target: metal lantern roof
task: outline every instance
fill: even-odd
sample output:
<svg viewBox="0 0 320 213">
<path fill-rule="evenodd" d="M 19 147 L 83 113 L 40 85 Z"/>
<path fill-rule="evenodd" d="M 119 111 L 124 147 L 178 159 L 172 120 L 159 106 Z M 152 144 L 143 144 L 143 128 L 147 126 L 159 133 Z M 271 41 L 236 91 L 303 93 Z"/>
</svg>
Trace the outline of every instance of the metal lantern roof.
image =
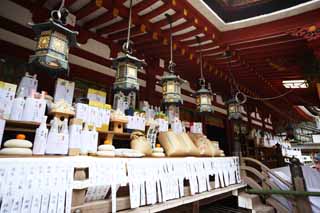
<svg viewBox="0 0 320 213">
<path fill-rule="evenodd" d="M 69 43 L 69 47 L 77 46 L 77 38 L 76 38 L 79 33 L 77 31 L 73 31 L 64 26 L 59 23 L 55 22 L 54 20 L 50 19 L 49 21 L 41 23 L 36 23 L 38 24 L 33 23 L 29 23 L 31 26 L 37 37 L 40 36 L 41 32 L 51 30 L 57 31 L 64 34 L 67 38 Z"/>
</svg>

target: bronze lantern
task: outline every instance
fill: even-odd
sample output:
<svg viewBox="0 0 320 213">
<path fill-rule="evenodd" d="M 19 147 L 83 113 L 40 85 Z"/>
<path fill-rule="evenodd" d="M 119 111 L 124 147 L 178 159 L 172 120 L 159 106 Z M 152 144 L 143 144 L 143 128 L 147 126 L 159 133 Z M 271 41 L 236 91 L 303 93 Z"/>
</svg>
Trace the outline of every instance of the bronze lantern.
<svg viewBox="0 0 320 213">
<path fill-rule="evenodd" d="M 62 8 L 57 11 L 53 11 L 50 20 L 47 22 L 36 24 L 30 24 L 32 28 L 36 35 L 37 44 L 34 55 L 30 56 L 29 63 L 44 68 L 49 71 L 53 71 L 57 72 L 62 71 L 68 71 L 69 67 L 68 62 L 69 48 L 77 45 L 76 37 L 78 33 L 69 29 L 64 26 L 66 17 L 68 15 L 68 11 L 64 8 Z M 56 16 L 53 14 L 58 14 Z"/>
<path fill-rule="evenodd" d="M 212 101 L 212 95 L 210 91 L 206 88 L 204 82 L 203 83 L 199 83 L 201 84 L 201 88 L 195 93 L 196 101 L 197 111 L 202 112 L 213 112 Z"/>
<path fill-rule="evenodd" d="M 234 98 L 232 98 L 226 102 L 228 106 L 228 119 L 231 120 L 237 120 L 241 119 L 242 116 L 241 111 L 241 104 L 237 103 L 239 102 Z"/>
<path fill-rule="evenodd" d="M 185 82 L 184 80 L 179 77 L 181 76 L 176 75 L 172 72 L 169 73 L 162 76 L 160 82 L 162 86 L 163 101 L 162 99 L 162 101 L 164 105 L 172 105 L 170 104 L 177 105 L 181 105 L 183 102 L 183 100 L 181 96 L 181 85 Z"/>
<path fill-rule="evenodd" d="M 211 86 L 207 88 L 210 88 L 208 89 L 206 88 L 205 79 L 203 74 L 202 59 L 202 52 L 200 48 L 200 76 L 201 74 L 199 81 L 200 89 L 195 93 L 196 101 L 197 111 L 202 112 L 213 112 L 212 101 L 212 97 Z M 197 35 L 196 38 L 199 44 L 200 47 L 201 45 L 200 39 Z"/>
<path fill-rule="evenodd" d="M 136 101 L 137 93 L 139 90 L 138 75 L 138 71 L 145 65 L 146 65 L 145 61 L 132 56 L 132 51 L 130 38 L 132 21 L 132 0 L 130 0 L 130 10 L 129 14 L 128 27 L 127 39 L 123 46 L 123 50 L 124 56 L 120 56 L 112 60 L 113 64 L 113 68 L 115 68 L 116 72 L 115 81 L 113 85 L 114 93 L 114 108 L 117 108 L 120 100 L 128 103 L 128 107 L 134 109 L 136 105 Z"/>
</svg>

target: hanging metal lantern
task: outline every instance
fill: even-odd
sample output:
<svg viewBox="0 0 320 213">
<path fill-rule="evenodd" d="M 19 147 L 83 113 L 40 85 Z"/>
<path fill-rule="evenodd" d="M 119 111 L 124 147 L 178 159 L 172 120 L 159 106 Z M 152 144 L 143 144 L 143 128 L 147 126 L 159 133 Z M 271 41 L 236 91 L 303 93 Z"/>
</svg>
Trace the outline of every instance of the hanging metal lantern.
<svg viewBox="0 0 320 213">
<path fill-rule="evenodd" d="M 242 105 L 247 101 L 247 96 L 243 93 L 241 91 L 237 91 L 234 97 L 226 102 L 226 103 L 228 106 L 228 118 L 231 119 L 237 120 L 242 118 L 242 114 L 241 113 L 242 109 Z"/>
<path fill-rule="evenodd" d="M 162 86 L 163 99 L 162 102 L 165 106 L 174 105 L 179 105 L 183 103 L 183 100 L 181 96 L 181 85 L 186 82 L 186 81 L 180 78 L 180 76 L 174 74 L 174 70 L 175 64 L 173 61 L 172 32 L 172 22 L 171 17 L 169 14 L 165 14 L 167 18 L 168 22 L 170 26 L 170 59 L 168 68 L 169 72 L 161 76 L 160 82 Z"/>
<path fill-rule="evenodd" d="M 197 111 L 202 112 L 213 112 L 212 101 L 212 92 L 207 89 L 205 83 L 205 79 L 203 75 L 202 58 L 202 52 L 200 49 L 200 72 L 201 76 L 199 80 L 199 84 L 201 88 L 195 93 L 197 109 Z M 197 35 L 196 38 L 198 41 L 200 47 L 201 45 L 200 39 Z M 210 88 L 211 90 L 211 87 Z"/>
<path fill-rule="evenodd" d="M 186 82 L 178 76 L 173 73 L 169 73 L 162 76 L 160 82 L 162 86 L 163 102 L 163 104 L 167 105 L 174 104 L 179 105 L 183 103 L 183 100 L 181 96 L 181 85 Z"/>
<path fill-rule="evenodd" d="M 114 87 L 115 91 L 137 91 L 139 90 L 138 75 L 138 71 L 145 65 L 145 61 L 132 56 L 128 53 L 124 55 L 126 56 L 121 56 L 115 59 L 113 59 L 113 66 L 116 70 L 116 74 L 115 78 Z"/>
<path fill-rule="evenodd" d="M 195 93 L 196 99 L 197 110 L 200 112 L 213 112 L 212 102 L 212 96 L 211 92 L 207 89 L 206 90 L 205 85 L 202 85 L 200 89 Z"/>
<path fill-rule="evenodd" d="M 115 94 L 114 95 L 114 105 L 117 105 L 118 99 L 121 97 L 124 101 L 128 102 L 129 107 L 135 108 L 136 102 L 136 94 L 139 90 L 138 75 L 138 71 L 145 65 L 146 65 L 145 61 L 132 56 L 132 51 L 130 38 L 132 17 L 132 0 L 130 0 L 130 11 L 129 15 L 128 28 L 127 41 L 123 45 L 123 50 L 124 56 L 120 56 L 113 60 L 112 58 L 113 66 L 116 70 L 115 82 L 114 82 L 113 86 Z"/>
<path fill-rule="evenodd" d="M 225 103 L 228 105 L 228 119 L 230 120 L 234 119 L 232 120 L 237 120 L 241 119 L 242 116 L 241 111 L 241 105 L 237 102 L 235 98 L 233 98 L 229 100 Z"/>
<path fill-rule="evenodd" d="M 64 26 L 63 26 L 66 22 L 66 18 L 68 15 L 67 9 L 63 8 L 63 3 L 59 10 L 52 11 L 50 20 L 47 22 L 36 24 L 30 24 L 36 35 L 37 44 L 34 55 L 30 56 L 29 63 L 45 68 L 46 70 L 58 72 L 61 71 L 68 71 L 69 67 L 68 62 L 69 48 L 77 45 L 76 37 L 78 32 L 70 30 Z"/>
</svg>

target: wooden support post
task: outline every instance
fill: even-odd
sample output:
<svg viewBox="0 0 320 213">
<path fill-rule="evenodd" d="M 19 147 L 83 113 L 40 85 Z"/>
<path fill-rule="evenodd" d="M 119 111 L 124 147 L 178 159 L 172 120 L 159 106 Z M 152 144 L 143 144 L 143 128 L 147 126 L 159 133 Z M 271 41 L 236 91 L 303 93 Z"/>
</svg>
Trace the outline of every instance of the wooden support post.
<svg viewBox="0 0 320 213">
<path fill-rule="evenodd" d="M 290 169 L 292 178 L 293 189 L 297 191 L 306 191 L 306 189 L 303 174 L 300 162 L 299 161 L 297 158 L 292 158 L 294 159 L 291 159 Z M 312 212 L 311 207 L 309 200 L 307 196 L 297 196 L 295 197 L 296 201 L 296 210 L 298 213 L 311 212 Z"/>
<path fill-rule="evenodd" d="M 199 201 L 195 201 L 197 202 L 193 202 L 192 205 L 192 213 L 198 213 L 201 211 L 199 210 L 200 204 L 199 206 Z"/>
</svg>

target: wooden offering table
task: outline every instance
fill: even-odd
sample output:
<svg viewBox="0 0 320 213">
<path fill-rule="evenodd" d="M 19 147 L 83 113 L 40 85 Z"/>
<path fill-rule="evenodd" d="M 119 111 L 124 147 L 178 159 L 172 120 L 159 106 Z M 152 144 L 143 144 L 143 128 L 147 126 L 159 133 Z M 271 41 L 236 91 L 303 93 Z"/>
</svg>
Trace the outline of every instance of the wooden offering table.
<svg viewBox="0 0 320 213">
<path fill-rule="evenodd" d="M 0 158 L 0 175 L 5 174 L 1 181 L 0 197 L 12 196 L 12 200 L 21 196 L 21 202 L 36 199 L 40 196 L 48 198 L 50 204 L 40 202 L 38 206 L 33 206 L 33 200 L 30 208 L 38 208 L 43 205 L 47 207 L 49 212 L 51 207 L 57 212 L 92 212 L 96 213 L 121 211 L 126 212 L 156 212 L 187 204 L 194 204 L 195 208 L 201 204 L 237 194 L 237 191 L 245 186 L 241 183 L 239 167 L 239 161 L 237 157 L 206 158 L 187 157 L 183 158 L 129 158 L 101 158 L 81 156 L 77 157 L 68 157 Z M 16 185 L 16 190 L 11 190 Z M 5 200 L 10 201 L 11 197 Z"/>
</svg>

